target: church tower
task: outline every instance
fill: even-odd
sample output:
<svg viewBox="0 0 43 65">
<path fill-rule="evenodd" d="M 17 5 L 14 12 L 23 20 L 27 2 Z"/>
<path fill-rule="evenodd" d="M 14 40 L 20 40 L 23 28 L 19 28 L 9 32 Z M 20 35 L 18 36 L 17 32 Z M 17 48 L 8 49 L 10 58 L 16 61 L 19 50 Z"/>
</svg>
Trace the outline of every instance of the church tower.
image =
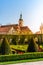
<svg viewBox="0 0 43 65">
<path fill-rule="evenodd" d="M 20 14 L 19 22 L 19 26 L 22 27 L 23 27 L 23 23 L 22 14 Z"/>
</svg>

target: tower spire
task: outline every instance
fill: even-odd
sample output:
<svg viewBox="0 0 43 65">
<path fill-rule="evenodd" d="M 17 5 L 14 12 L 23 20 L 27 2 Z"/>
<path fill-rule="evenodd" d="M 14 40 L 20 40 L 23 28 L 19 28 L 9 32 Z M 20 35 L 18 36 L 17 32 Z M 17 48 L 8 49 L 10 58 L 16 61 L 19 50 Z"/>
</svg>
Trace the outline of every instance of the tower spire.
<svg viewBox="0 0 43 65">
<path fill-rule="evenodd" d="M 22 13 L 20 15 L 19 22 L 19 26 L 22 27 L 23 25 Z"/>
<path fill-rule="evenodd" d="M 20 15 L 20 19 L 22 19 L 22 12 Z"/>
</svg>

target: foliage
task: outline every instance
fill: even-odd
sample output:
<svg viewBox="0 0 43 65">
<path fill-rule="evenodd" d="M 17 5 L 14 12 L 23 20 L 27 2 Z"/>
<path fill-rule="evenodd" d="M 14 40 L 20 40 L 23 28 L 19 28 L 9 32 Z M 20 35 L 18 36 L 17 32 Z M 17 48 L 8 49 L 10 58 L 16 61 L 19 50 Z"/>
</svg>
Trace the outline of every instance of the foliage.
<svg viewBox="0 0 43 65">
<path fill-rule="evenodd" d="M 7 38 L 7 41 L 10 41 L 10 39 L 12 39 L 12 41 L 7 43 L 11 43 L 11 45 L 18 45 L 18 46 L 12 46 L 14 48 L 15 47 L 16 49 L 24 50 L 25 49 L 26 50 L 28 48 L 28 50 L 27 51 L 29 52 L 30 51 L 30 52 L 38 51 L 38 46 L 39 44 L 43 44 L 42 42 L 43 42 L 43 35 L 39 34 L 37 36 L 36 34 L 33 34 L 33 35 L 0 35 L 0 38 L 6 37 L 5 38 Z M 36 37 L 38 38 L 38 44 L 35 41 L 34 39 Z M 25 41 L 28 46 L 25 48 L 24 44 L 25 45 Z M 4 44 L 0 45 L 0 47 L 3 46 Z M 21 45 L 20 47 L 19 45 Z M 2 48 L 0 48 L 1 50 Z M 27 39 L 27 42 L 26 39 Z M 23 45 L 23 47 L 22 46 Z M 0 43 L 1 43 L 1 42 Z M 6 43 L 6 42 L 5 42 Z M 9 45 L 9 44 L 8 45 Z M 5 45 L 6 46 L 6 45 Z M 4 48 L 4 47 L 3 47 Z M 43 47 L 42 47 L 43 48 Z M 3 49 L 4 50 L 4 49 Z M 2 52 L 2 51 L 1 52 Z"/>
<path fill-rule="evenodd" d="M 15 54 L 11 55 L 0 55 L 0 62 L 9 61 L 14 61 L 21 60 L 30 59 L 34 59 L 43 58 L 43 52 L 33 52 L 35 53 L 31 52 L 33 53 L 29 53 L 21 54 L 22 55 L 18 54 L 14 55 Z"/>
<path fill-rule="evenodd" d="M 33 37 L 30 39 L 28 50 L 27 48 L 28 53 L 29 52 L 33 52 L 38 51 L 38 47 Z"/>
<path fill-rule="evenodd" d="M 20 35 L 19 45 L 20 44 L 24 44 L 25 38 L 27 36 L 23 35 Z"/>
<path fill-rule="evenodd" d="M 40 48 L 43 49 L 43 45 L 40 45 Z"/>
<path fill-rule="evenodd" d="M 28 45 L 10 45 L 11 49 L 13 48 L 14 49 L 23 51 L 27 51 Z"/>
<path fill-rule="evenodd" d="M 18 43 L 19 36 L 18 35 L 14 35 L 11 42 L 12 44 L 17 45 Z"/>
<path fill-rule="evenodd" d="M 3 38 L 3 39 L 0 50 L 1 50 L 1 54 L 3 55 L 7 54 L 11 54 L 12 53 L 10 47 L 9 43 L 7 39 L 8 38 Z"/>
</svg>

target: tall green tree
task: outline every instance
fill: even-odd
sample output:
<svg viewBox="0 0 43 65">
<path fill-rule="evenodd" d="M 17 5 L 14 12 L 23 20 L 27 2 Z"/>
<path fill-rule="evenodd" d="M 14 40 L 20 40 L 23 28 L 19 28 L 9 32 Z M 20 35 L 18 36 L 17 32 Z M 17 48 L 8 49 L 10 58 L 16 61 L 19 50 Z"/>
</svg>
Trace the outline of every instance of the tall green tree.
<svg viewBox="0 0 43 65">
<path fill-rule="evenodd" d="M 25 35 L 20 35 L 19 45 L 20 44 L 24 44 L 25 40 L 26 35 L 25 37 Z"/>
<path fill-rule="evenodd" d="M 27 51 L 30 52 L 37 52 L 38 50 L 38 46 L 34 38 L 32 37 L 30 40 L 29 44 L 28 42 L 28 47 Z"/>
<path fill-rule="evenodd" d="M 3 38 L 3 39 L 0 50 L 1 50 L 1 54 L 3 55 L 8 54 L 12 54 L 12 52 L 8 41 L 7 38 Z"/>
<path fill-rule="evenodd" d="M 14 45 L 18 44 L 19 36 L 20 35 L 14 35 L 14 37 L 12 39 L 11 44 L 15 44 Z"/>
</svg>

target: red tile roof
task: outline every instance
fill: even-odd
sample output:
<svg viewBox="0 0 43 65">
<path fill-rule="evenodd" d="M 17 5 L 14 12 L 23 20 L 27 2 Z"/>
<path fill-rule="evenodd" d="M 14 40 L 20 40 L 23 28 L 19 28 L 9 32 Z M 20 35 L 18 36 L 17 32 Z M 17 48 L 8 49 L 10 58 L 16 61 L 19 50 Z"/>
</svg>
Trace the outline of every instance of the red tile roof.
<svg viewBox="0 0 43 65">
<path fill-rule="evenodd" d="M 11 24 L 9 25 L 3 25 L 2 24 L 1 29 L 4 28 L 2 29 L 7 28 L 5 29 L 10 28 L 13 27 L 16 31 L 19 27 L 19 25 L 17 24 Z"/>
<path fill-rule="evenodd" d="M 38 31 L 34 34 L 40 34 L 40 31 Z"/>
<path fill-rule="evenodd" d="M 12 27 L 0 27 L 0 32 L 8 32 L 11 28 Z"/>
<path fill-rule="evenodd" d="M 16 30 L 21 30 L 21 32 L 24 31 L 32 31 L 26 26 L 21 27 L 17 24 L 12 24 L 8 25 L 4 25 L 0 26 L 0 32 L 6 32 L 7 33 L 11 28 L 12 27 Z"/>
<path fill-rule="evenodd" d="M 30 31 L 32 31 L 27 27 L 29 26 L 24 26 L 20 28 L 21 30 Z"/>
<path fill-rule="evenodd" d="M 18 24 L 11 24 L 7 25 L 1 25 L 1 27 L 7 27 L 18 26 Z"/>
</svg>

